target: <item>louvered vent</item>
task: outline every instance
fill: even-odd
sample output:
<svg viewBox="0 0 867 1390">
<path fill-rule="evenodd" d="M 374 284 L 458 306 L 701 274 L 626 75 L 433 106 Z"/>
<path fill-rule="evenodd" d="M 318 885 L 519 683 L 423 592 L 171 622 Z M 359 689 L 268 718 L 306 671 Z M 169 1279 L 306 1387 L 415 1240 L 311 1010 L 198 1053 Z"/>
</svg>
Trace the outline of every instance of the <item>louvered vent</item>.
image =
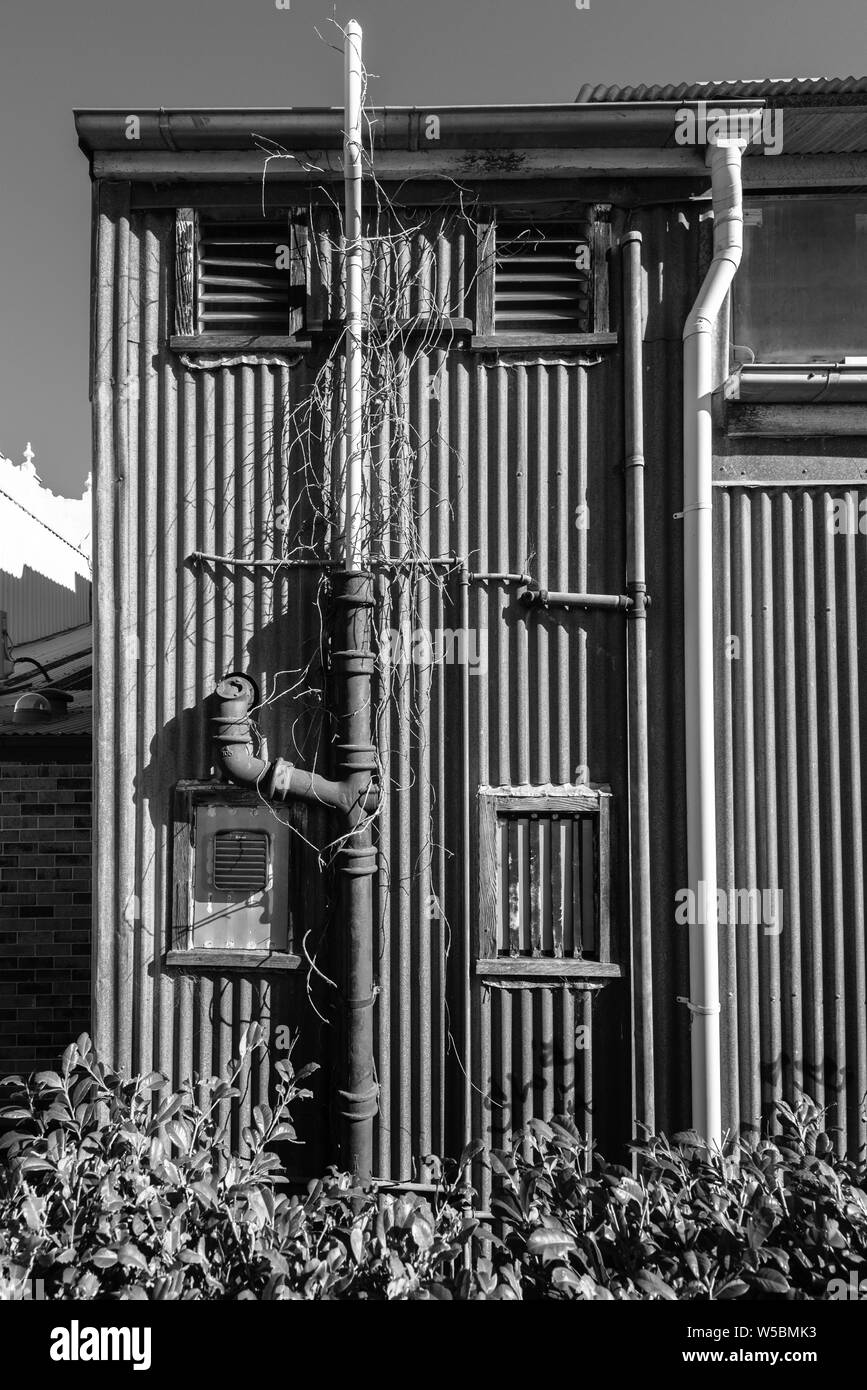
<svg viewBox="0 0 867 1390">
<path fill-rule="evenodd" d="M 302 327 L 305 296 L 303 261 L 294 230 L 285 220 L 231 223 L 201 218 L 199 224 L 197 271 L 197 313 L 199 333 L 263 334 L 280 335 L 295 333 Z"/>
<path fill-rule="evenodd" d="M 494 300 L 494 331 L 498 334 L 575 334 L 593 332 L 593 279 L 591 229 L 589 223 L 554 224 L 543 226 L 498 222 L 496 228 L 496 254 Z"/>
<path fill-rule="evenodd" d="M 593 817 L 545 812 L 536 814 L 501 812 L 498 817 L 500 880 L 498 951 L 500 955 L 550 955 L 560 957 L 578 957 L 595 953 L 597 947 Z"/>
<path fill-rule="evenodd" d="M 214 839 L 213 886 L 221 891 L 249 894 L 264 891 L 267 886 L 268 872 L 268 835 L 262 832 L 242 831 L 217 832 Z"/>
</svg>

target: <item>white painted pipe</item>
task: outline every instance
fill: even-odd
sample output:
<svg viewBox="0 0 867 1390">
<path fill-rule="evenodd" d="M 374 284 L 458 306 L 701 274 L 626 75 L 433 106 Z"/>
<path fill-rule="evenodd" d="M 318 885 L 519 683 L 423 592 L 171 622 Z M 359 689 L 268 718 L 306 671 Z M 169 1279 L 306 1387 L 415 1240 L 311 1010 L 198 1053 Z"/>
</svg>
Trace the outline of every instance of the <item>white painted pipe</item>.
<svg viewBox="0 0 867 1390">
<path fill-rule="evenodd" d="M 346 325 L 345 361 L 345 477 L 343 517 L 344 527 L 344 563 L 347 570 L 362 569 L 367 536 L 364 528 L 362 331 L 363 327 L 362 176 L 362 33 L 359 23 L 351 19 L 345 29 L 344 100 L 345 113 L 344 152 L 345 205 L 345 303 Z"/>
<path fill-rule="evenodd" d="M 711 1145 L 722 1143 L 719 968 L 718 961 L 716 802 L 714 751 L 714 672 L 712 516 L 712 332 L 741 259 L 743 240 L 741 169 L 742 140 L 715 138 L 708 148 L 714 212 L 714 252 L 712 262 L 684 328 L 683 382 L 684 434 L 684 615 L 688 881 L 695 910 L 689 928 L 692 1089 L 692 1125 Z"/>
</svg>

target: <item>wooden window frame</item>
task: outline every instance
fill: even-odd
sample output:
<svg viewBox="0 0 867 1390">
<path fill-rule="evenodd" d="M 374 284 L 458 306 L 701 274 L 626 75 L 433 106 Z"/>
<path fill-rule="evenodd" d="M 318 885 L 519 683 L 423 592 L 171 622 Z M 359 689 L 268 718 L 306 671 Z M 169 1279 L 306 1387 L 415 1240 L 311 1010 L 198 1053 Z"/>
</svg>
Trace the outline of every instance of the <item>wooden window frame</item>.
<svg viewBox="0 0 867 1390">
<path fill-rule="evenodd" d="M 474 349 L 504 351 L 533 349 L 576 348 L 616 346 L 618 334 L 610 331 L 610 313 L 608 259 L 612 244 L 611 206 L 607 204 L 588 204 L 587 212 L 591 227 L 591 250 L 593 269 L 593 331 L 585 334 L 531 333 L 496 333 L 495 327 L 496 241 L 497 209 L 489 209 L 478 223 L 476 240 L 475 331 L 470 344 Z M 554 219 L 568 226 L 570 219 L 562 217 Z"/>
<path fill-rule="evenodd" d="M 620 977 L 621 967 L 611 961 L 610 884 L 610 821 L 611 791 L 607 786 L 581 783 L 556 787 L 480 787 L 478 794 L 479 863 L 478 868 L 478 902 L 475 973 L 482 976 L 501 976 L 603 979 Z M 594 865 L 597 954 L 595 959 L 558 955 L 503 956 L 498 953 L 501 864 L 497 830 L 498 818 L 505 812 L 578 815 L 594 818 Z"/>
<path fill-rule="evenodd" d="M 200 216 L 220 215 L 219 210 L 178 207 L 175 214 L 174 295 L 173 331 L 168 342 L 171 350 L 188 353 L 232 353 L 295 352 L 312 347 L 310 335 L 319 325 L 316 318 L 317 309 L 321 313 L 311 289 L 311 260 L 307 224 L 301 208 L 285 212 L 287 244 L 294 246 L 299 254 L 292 256 L 289 270 L 290 286 L 304 286 L 305 304 L 299 323 L 288 325 L 286 334 L 201 331 L 198 316 L 198 252 L 200 236 Z M 234 212 L 224 215 L 222 220 L 262 222 L 261 215 L 239 216 Z"/>
</svg>

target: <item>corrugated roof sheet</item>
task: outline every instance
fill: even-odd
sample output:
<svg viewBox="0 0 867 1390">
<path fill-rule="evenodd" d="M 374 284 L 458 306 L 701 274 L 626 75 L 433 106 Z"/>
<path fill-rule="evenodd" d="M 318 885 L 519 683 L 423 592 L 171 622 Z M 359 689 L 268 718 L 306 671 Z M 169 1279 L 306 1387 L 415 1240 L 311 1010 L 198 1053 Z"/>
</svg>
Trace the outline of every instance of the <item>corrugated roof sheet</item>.
<svg viewBox="0 0 867 1390">
<path fill-rule="evenodd" d="M 14 656 L 39 662 L 51 678 L 51 683 L 69 691 L 74 697 L 66 715 L 43 723 L 26 725 L 12 723 L 12 714 L 16 700 L 30 689 L 37 691 L 46 681 L 37 667 L 24 663 L 16 669 L 15 677 L 0 692 L 0 734 L 4 737 L 72 737 L 90 734 L 92 729 L 92 676 L 93 660 L 91 627 L 88 623 L 24 644 L 14 646 Z"/>
<path fill-rule="evenodd" d="M 583 84 L 575 99 L 578 104 L 601 103 L 667 101 L 681 101 L 794 98 L 801 105 L 804 98 L 856 98 L 867 95 L 867 77 L 850 77 L 840 78 L 766 78 L 725 80 L 672 84 L 644 84 L 623 86 L 598 84 Z"/>
</svg>

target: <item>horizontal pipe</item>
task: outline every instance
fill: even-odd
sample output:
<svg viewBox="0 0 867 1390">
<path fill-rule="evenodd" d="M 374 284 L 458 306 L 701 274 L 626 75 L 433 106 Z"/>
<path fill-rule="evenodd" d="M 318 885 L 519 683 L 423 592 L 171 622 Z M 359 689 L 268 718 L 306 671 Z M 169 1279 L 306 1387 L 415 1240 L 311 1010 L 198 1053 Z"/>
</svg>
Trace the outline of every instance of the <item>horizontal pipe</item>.
<svg viewBox="0 0 867 1390">
<path fill-rule="evenodd" d="M 519 600 L 529 607 L 551 607 L 578 608 L 600 610 L 618 610 L 627 611 L 635 607 L 635 600 L 627 595 L 553 591 L 527 586 L 519 594 Z M 644 605 L 649 604 L 649 599 L 644 595 Z"/>
</svg>

